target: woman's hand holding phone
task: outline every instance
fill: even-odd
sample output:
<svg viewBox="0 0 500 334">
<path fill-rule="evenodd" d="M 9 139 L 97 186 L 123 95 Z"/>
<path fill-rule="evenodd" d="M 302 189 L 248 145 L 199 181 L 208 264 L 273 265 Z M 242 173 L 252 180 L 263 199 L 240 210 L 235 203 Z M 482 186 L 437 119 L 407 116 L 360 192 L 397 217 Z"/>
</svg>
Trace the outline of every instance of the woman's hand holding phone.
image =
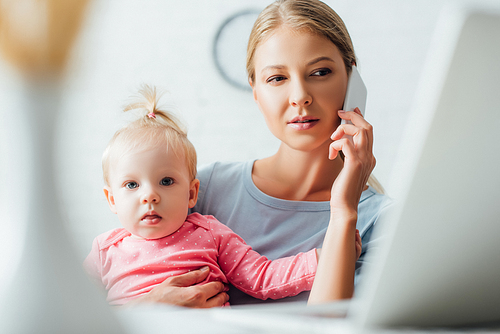
<svg viewBox="0 0 500 334">
<path fill-rule="evenodd" d="M 376 163 L 375 157 L 372 152 L 373 142 L 373 128 L 362 116 L 358 107 L 353 111 L 339 111 L 338 113 L 340 118 L 351 122 L 352 124 L 343 124 L 338 127 L 331 137 L 333 141 L 330 145 L 329 156 L 330 159 L 335 159 L 341 150 L 344 156 L 344 166 L 335 181 L 332 187 L 331 200 L 331 209 L 345 213 L 346 208 L 353 212 L 347 214 L 355 214 L 357 219 L 357 208 L 361 194 Z M 352 139 L 344 137 L 349 135 Z"/>
<path fill-rule="evenodd" d="M 354 290 L 354 280 L 355 264 L 361 253 L 361 238 L 356 229 L 357 217 L 357 209 L 360 198 L 369 177 L 375 165 L 375 159 L 372 153 L 373 136 L 372 127 L 362 116 L 360 111 L 358 107 L 353 111 L 339 111 L 339 115 L 342 119 L 351 121 L 352 124 L 341 124 L 331 137 L 333 141 L 330 145 L 329 158 L 334 160 L 341 150 L 344 155 L 344 166 L 332 185 L 330 205 L 330 222 L 324 238 L 321 258 L 319 258 L 316 276 L 309 299 L 309 304 L 314 304 L 341 299 L 351 298 Z M 345 135 L 352 136 L 352 139 L 346 137 Z"/>
<path fill-rule="evenodd" d="M 366 87 L 355 65 L 353 65 L 348 82 L 343 108 L 339 113 L 341 120 L 341 124 L 330 138 L 335 141 L 330 145 L 329 156 L 330 159 L 335 159 L 341 150 L 344 155 L 344 168 L 337 178 L 332 188 L 332 205 L 346 205 L 357 212 L 357 205 L 362 192 L 371 173 L 375 165 L 375 159 L 372 154 L 373 138 L 373 131 L 371 126 L 364 118 L 364 111 L 366 107 L 367 91 Z"/>
</svg>

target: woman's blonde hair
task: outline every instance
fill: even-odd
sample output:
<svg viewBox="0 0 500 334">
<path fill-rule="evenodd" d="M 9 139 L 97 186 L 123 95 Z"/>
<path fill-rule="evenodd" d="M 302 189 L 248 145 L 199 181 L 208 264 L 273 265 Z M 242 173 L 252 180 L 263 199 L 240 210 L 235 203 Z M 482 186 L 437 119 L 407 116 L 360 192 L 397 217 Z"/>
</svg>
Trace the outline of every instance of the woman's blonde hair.
<svg viewBox="0 0 500 334">
<path fill-rule="evenodd" d="M 254 60 L 255 52 L 259 44 L 268 38 L 274 31 L 283 26 L 296 30 L 300 30 L 326 37 L 329 40 L 338 48 L 343 59 L 347 74 L 350 75 L 352 69 L 352 65 L 357 63 L 353 45 L 347 29 L 343 21 L 337 13 L 328 5 L 318 0 L 277 0 L 265 8 L 259 15 L 255 22 L 251 31 L 247 48 L 247 52 L 246 65 L 248 77 L 251 83 L 255 81 L 255 73 Z M 384 189 L 374 176 L 370 175 L 368 182 L 377 192 L 384 193 Z"/>
<path fill-rule="evenodd" d="M 196 179 L 197 169 L 197 159 L 196 152 L 194 147 L 187 137 L 187 132 L 178 119 L 169 112 L 161 109 L 158 105 L 161 94 L 157 94 L 156 88 L 145 84 L 140 90 L 141 99 L 126 106 L 123 111 L 137 110 L 140 114 L 139 118 L 116 132 L 103 153 L 102 161 L 103 175 L 106 185 L 109 185 L 109 173 L 110 161 L 117 158 L 126 153 L 136 149 L 145 149 L 163 146 L 166 151 L 173 149 L 175 154 L 179 154 L 185 159 L 191 180 Z"/>
<path fill-rule="evenodd" d="M 289 27 L 295 30 L 303 30 L 326 37 L 329 40 L 338 48 L 343 58 L 348 76 L 351 71 L 353 63 L 357 63 L 352 42 L 350 36 L 344 23 L 338 14 L 330 7 L 324 3 L 318 0 L 278 0 L 266 7 L 259 15 L 255 22 L 250 35 L 247 50 L 247 56 L 246 63 L 248 78 L 253 82 L 255 78 L 254 57 L 257 46 L 269 36 L 277 29 L 283 26 Z"/>
</svg>

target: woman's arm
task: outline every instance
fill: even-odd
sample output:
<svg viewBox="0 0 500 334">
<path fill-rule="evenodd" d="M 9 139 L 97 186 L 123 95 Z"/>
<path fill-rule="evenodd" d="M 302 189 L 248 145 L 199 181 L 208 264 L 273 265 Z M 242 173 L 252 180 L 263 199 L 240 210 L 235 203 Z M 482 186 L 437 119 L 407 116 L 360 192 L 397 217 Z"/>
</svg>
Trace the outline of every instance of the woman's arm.
<svg viewBox="0 0 500 334">
<path fill-rule="evenodd" d="M 356 224 L 356 219 L 338 221 L 332 216 L 327 230 L 318 263 L 316 275 L 308 302 L 310 304 L 316 304 L 334 300 L 351 298 L 354 290 L 354 278 L 356 258 L 355 238 Z"/>
<path fill-rule="evenodd" d="M 355 112 L 338 112 L 342 119 L 351 120 L 352 124 L 346 124 L 339 126 L 332 136 L 333 142 L 330 147 L 329 159 L 335 159 L 341 150 L 344 155 L 344 166 L 332 186 L 330 203 L 331 207 L 330 223 L 326 233 L 318 265 L 316 276 L 309 299 L 310 304 L 326 302 L 341 299 L 351 298 L 354 291 L 354 283 L 355 265 L 357 258 L 356 241 L 358 237 L 356 231 L 357 215 L 357 209 L 361 195 L 366 186 L 367 181 L 375 165 L 375 159 L 372 153 L 373 133 L 371 125 L 364 120 L 357 108 Z M 352 135 L 352 141 L 344 136 L 345 135 Z"/>
</svg>

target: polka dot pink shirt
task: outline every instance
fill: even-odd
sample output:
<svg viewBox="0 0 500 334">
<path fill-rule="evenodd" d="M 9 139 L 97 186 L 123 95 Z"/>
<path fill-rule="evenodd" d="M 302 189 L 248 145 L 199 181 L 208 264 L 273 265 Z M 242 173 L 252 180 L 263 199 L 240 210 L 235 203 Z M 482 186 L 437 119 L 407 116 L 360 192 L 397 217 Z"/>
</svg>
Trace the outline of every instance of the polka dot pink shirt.
<svg viewBox="0 0 500 334">
<path fill-rule="evenodd" d="M 254 251 L 234 232 L 211 216 L 203 216 L 195 212 L 187 217 L 186 221 L 180 229 L 169 236 L 152 240 L 142 240 L 133 238 L 127 230 L 120 228 L 102 234 L 94 240 L 91 252 L 83 264 L 88 273 L 102 283 L 108 292 L 107 301 L 113 305 L 121 305 L 146 293 L 169 277 L 185 273 L 208 265 L 211 271 L 208 278 L 201 284 L 213 281 L 229 282 L 244 292 L 257 298 L 264 299 L 270 298 L 276 299 L 295 295 L 303 291 L 311 289 L 317 265 L 316 250 L 272 261 Z"/>
</svg>

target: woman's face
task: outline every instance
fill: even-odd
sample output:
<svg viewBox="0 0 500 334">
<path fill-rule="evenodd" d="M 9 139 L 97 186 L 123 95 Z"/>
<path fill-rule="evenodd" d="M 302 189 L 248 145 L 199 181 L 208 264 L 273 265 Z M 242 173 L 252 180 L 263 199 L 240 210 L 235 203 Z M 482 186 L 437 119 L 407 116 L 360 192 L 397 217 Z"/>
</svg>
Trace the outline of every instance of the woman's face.
<svg viewBox="0 0 500 334">
<path fill-rule="evenodd" d="M 309 151 L 328 146 L 331 141 L 330 137 L 340 123 L 337 111 L 342 108 L 347 85 L 348 78 L 342 57 L 337 47 L 325 37 L 302 31 L 295 31 L 286 27 L 282 27 L 277 30 L 267 39 L 257 46 L 255 53 L 255 79 L 252 83 L 254 98 L 263 114 L 267 124 L 272 133 L 285 144 L 296 150 Z"/>
</svg>

